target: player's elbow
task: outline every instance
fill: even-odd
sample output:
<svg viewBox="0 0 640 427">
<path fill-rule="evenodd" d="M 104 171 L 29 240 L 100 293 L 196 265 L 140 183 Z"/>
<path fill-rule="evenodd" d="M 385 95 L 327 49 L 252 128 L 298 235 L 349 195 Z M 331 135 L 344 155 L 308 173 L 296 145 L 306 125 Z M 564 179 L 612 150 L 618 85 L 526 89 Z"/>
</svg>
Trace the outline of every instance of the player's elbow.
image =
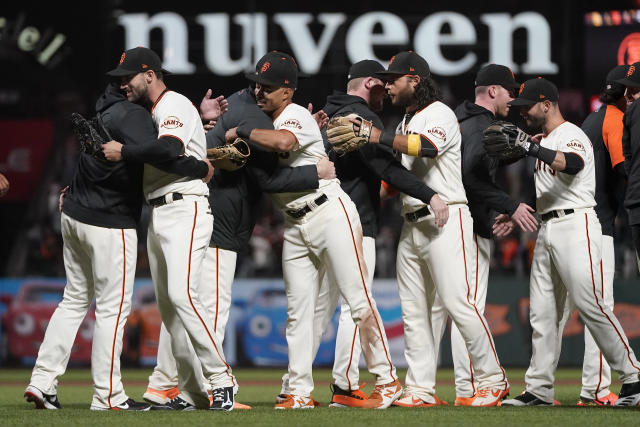
<svg viewBox="0 0 640 427">
<path fill-rule="evenodd" d="M 279 132 L 280 134 L 275 142 L 276 151 L 283 152 L 287 152 L 291 151 L 296 148 L 298 143 L 297 139 L 294 135 L 289 132 Z"/>
</svg>

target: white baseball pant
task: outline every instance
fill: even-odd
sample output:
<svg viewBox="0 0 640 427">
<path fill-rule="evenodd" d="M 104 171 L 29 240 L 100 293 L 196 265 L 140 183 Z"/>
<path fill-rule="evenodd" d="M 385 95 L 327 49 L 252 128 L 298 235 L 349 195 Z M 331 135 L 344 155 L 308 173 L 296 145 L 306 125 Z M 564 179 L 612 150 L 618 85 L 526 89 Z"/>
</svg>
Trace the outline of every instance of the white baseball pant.
<svg viewBox="0 0 640 427">
<path fill-rule="evenodd" d="M 561 347 L 562 331 L 570 311 L 565 308 L 567 295 L 579 312 L 581 317 L 610 366 L 619 373 L 622 383 L 637 382 L 640 366 L 616 317 L 601 295 L 602 288 L 600 270 L 602 238 L 600 223 L 593 209 L 575 209 L 574 213 L 542 222 L 535 247 L 530 280 L 530 322 L 533 330 L 532 341 L 532 358 L 525 376 L 526 390 L 545 402 L 554 402 L 554 378 Z"/>
<path fill-rule="evenodd" d="M 47 394 L 56 394 L 57 378 L 65 372 L 77 332 L 95 297 L 96 301 L 95 315 L 96 319 L 93 335 L 91 365 L 94 393 L 91 406 L 98 408 L 108 408 L 119 405 L 128 399 L 121 380 L 120 363 L 123 331 L 129 313 L 134 280 L 137 254 L 137 237 L 135 229 L 117 229 L 92 226 L 76 220 L 62 213 L 61 218 L 62 235 L 64 240 L 63 253 L 67 281 L 63 298 L 50 319 L 29 383 Z"/>
<path fill-rule="evenodd" d="M 208 407 L 209 403 L 207 390 L 202 383 L 201 376 L 203 372 L 212 388 L 226 387 L 235 385 L 235 381 L 231 373 L 231 369 L 225 360 L 221 344 L 213 329 L 213 320 L 199 298 L 198 291 L 202 275 L 202 265 L 211 236 L 213 223 L 207 197 L 186 195 L 182 200 L 178 200 L 162 206 L 152 208 L 150 219 L 147 245 L 152 276 L 162 320 L 171 337 L 171 349 L 176 360 L 180 391 L 198 407 Z M 194 362 L 189 346 L 190 341 L 200 363 L 201 371 Z"/>
<path fill-rule="evenodd" d="M 283 268 L 287 302 L 288 318 L 286 332 L 289 354 L 289 387 L 292 394 L 309 397 L 313 389 L 312 364 L 314 357 L 314 325 L 315 310 L 322 277 L 321 272 L 324 267 L 332 284 L 338 287 L 342 296 L 349 304 L 354 321 L 359 328 L 362 347 L 369 370 L 376 378 L 376 384 L 386 384 L 397 380 L 395 368 L 391 362 L 384 327 L 371 294 L 366 285 L 367 267 L 362 255 L 362 236 L 358 213 L 353 203 L 341 189 L 327 195 L 329 200 L 300 219 L 287 218 L 283 250 Z"/>
<path fill-rule="evenodd" d="M 211 246 L 206 251 L 205 258 L 203 262 L 202 275 L 198 290 L 198 294 L 205 309 L 210 312 L 209 316 L 213 321 L 213 330 L 221 344 L 223 341 L 231 304 L 231 290 L 236 266 L 237 252 Z M 158 347 L 157 363 L 149 379 L 148 387 L 158 390 L 168 390 L 178 386 L 178 374 L 175 360 L 171 350 L 170 336 L 163 323 L 161 329 Z M 203 375 L 202 380 L 207 387 L 207 382 Z M 193 347 L 189 344 L 189 348 L 193 353 Z M 192 357 L 196 357 L 194 352 Z"/>
<path fill-rule="evenodd" d="M 454 369 L 456 397 L 473 397 L 477 391 L 478 385 L 475 379 L 471 360 L 466 347 L 465 342 L 456 324 L 451 322 L 451 346 Z M 472 255 L 476 268 L 475 282 L 471 287 L 472 298 L 479 312 L 484 314 L 485 310 L 490 262 L 491 241 L 474 233 L 473 238 Z M 440 297 L 436 294 L 432 310 L 432 323 L 434 330 L 434 341 L 436 360 L 439 354 L 439 347 L 444 333 L 446 329 L 448 314 Z"/>
<path fill-rule="evenodd" d="M 408 365 L 406 387 L 409 392 L 427 402 L 434 402 L 437 357 L 434 334 L 431 317 L 436 291 L 440 297 L 444 306 L 464 338 L 467 350 L 471 358 L 476 380 L 479 388 L 498 388 L 505 389 L 509 387 L 505 373 L 499 361 L 488 325 L 481 310 L 475 305 L 473 287 L 476 277 L 472 224 L 472 219 L 466 204 L 449 205 L 449 221 L 441 228 L 436 227 L 433 214 L 414 222 L 405 221 L 401 234 L 397 258 L 397 274 L 404 326 L 405 354 Z"/>
</svg>

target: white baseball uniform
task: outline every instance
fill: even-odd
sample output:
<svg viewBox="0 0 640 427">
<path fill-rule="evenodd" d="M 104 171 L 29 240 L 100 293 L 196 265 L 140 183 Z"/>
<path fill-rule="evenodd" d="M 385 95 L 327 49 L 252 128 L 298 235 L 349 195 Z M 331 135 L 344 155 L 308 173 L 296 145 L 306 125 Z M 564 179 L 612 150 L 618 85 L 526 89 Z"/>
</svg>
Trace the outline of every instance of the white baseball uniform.
<svg viewBox="0 0 640 427">
<path fill-rule="evenodd" d="M 395 368 L 391 362 L 384 327 L 372 296 L 366 285 L 367 266 L 363 257 L 361 228 L 357 211 L 354 204 L 341 188 L 337 179 L 329 180 L 319 180 L 319 189 L 301 192 L 272 194 L 271 198 L 277 206 L 285 212 L 286 222 L 283 251 L 283 271 L 288 305 L 287 309 L 288 317 L 286 334 L 289 350 L 289 386 L 291 394 L 308 397 L 313 389 L 312 364 L 314 357 L 314 314 L 324 269 L 332 286 L 337 286 L 350 307 L 353 319 L 360 329 L 360 339 L 370 372 L 376 376 L 376 384 L 386 384 L 397 380 Z M 294 134 L 298 142 L 297 149 L 280 155 L 280 164 L 284 166 L 298 166 L 316 163 L 325 153 L 320 130 L 308 110 L 296 104 L 289 104 L 274 121 L 274 129 L 288 131 Z"/>
<path fill-rule="evenodd" d="M 436 101 L 414 114 L 408 122 L 406 116 L 399 128 L 402 134 L 414 133 L 424 135 L 436 148 L 439 154 L 434 158 L 421 158 L 403 155 L 402 164 L 418 176 L 449 205 L 449 220 L 443 228 L 436 227 L 433 214 L 420 215 L 430 208 L 421 201 L 402 194 L 402 212 L 407 219 L 403 225 L 397 256 L 397 274 L 404 326 L 405 354 L 409 366 L 406 379 L 407 392 L 428 402 L 434 402 L 437 361 L 431 315 L 436 292 L 464 338 L 480 389 L 505 389 L 509 387 L 505 373 L 499 361 L 488 325 L 480 308 L 476 306 L 473 286 L 477 274 L 474 253 L 473 226 L 461 177 L 461 140 L 458 122 L 452 110 L 442 103 Z"/>
<path fill-rule="evenodd" d="M 535 166 L 536 204 L 537 212 L 542 215 L 551 214 L 556 216 L 542 222 L 535 247 L 530 280 L 530 322 L 533 329 L 532 344 L 533 352 L 530 365 L 525 376 L 526 390 L 545 402 L 554 402 L 554 375 L 561 348 L 562 331 L 569 311 L 565 309 L 567 297 L 578 310 L 582 319 L 611 367 L 618 372 L 623 383 L 637 382 L 640 366 L 617 319 L 602 297 L 602 276 L 601 267 L 602 239 L 600 223 L 594 211 L 595 178 L 593 152 L 591 142 L 581 129 L 568 122 L 564 122 L 541 140 L 540 145 L 549 149 L 578 154 L 584 162 L 584 168 L 575 175 L 555 171 L 539 160 Z"/>
<path fill-rule="evenodd" d="M 187 401 L 199 407 L 208 407 L 209 403 L 207 391 L 200 380 L 202 371 L 213 388 L 233 386 L 235 381 L 225 360 L 221 344 L 213 329 L 213 321 L 199 296 L 203 262 L 212 232 L 213 222 L 207 197 L 209 188 L 202 180 L 168 174 L 145 163 L 143 187 L 147 200 L 163 198 L 165 204 L 152 208 L 150 219 L 147 243 L 149 261 L 157 299 L 163 322 L 171 337 L 171 346 L 177 365 L 180 389 Z M 159 138 L 170 136 L 183 141 L 185 153 L 204 160 L 206 149 L 206 139 L 197 110 L 187 98 L 175 92 L 165 91 L 153 105 L 152 117 L 159 130 Z M 189 348 L 189 340 L 201 365 L 201 370 L 193 362 Z"/>
<path fill-rule="evenodd" d="M 119 229 L 94 226 L 76 220 L 62 212 L 61 217 L 61 229 L 64 242 L 63 255 L 67 280 L 63 298 L 49 321 L 43 342 L 40 347 L 30 383 L 46 394 L 55 395 L 59 376 L 65 372 L 76 334 L 95 297 L 96 301 L 96 321 L 93 333 L 91 367 L 94 391 L 91 407 L 97 409 L 106 409 L 119 405 L 128 399 L 122 384 L 120 372 L 120 359 L 123 332 L 129 312 L 134 280 L 137 254 L 137 235 L 135 229 Z"/>
</svg>

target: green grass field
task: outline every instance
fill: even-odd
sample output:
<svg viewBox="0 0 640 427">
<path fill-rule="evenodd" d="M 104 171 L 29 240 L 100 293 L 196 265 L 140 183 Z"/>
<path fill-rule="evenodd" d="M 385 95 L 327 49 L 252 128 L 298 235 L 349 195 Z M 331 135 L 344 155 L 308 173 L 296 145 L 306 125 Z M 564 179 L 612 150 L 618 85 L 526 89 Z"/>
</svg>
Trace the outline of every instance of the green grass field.
<svg viewBox="0 0 640 427">
<path fill-rule="evenodd" d="M 528 425 L 578 425 L 623 426 L 640 424 L 639 408 L 580 408 L 575 406 L 580 389 L 580 371 L 575 369 L 558 370 L 556 397 L 564 405 L 559 407 L 535 408 L 465 408 L 451 406 L 413 409 L 393 407 L 388 410 L 334 409 L 326 407 L 331 395 L 328 385 L 331 379 L 331 371 L 317 368 L 314 372 L 316 384 L 314 398 L 323 403 L 324 407 L 302 411 L 273 411 L 274 398 L 279 391 L 279 383 L 283 370 L 275 369 L 237 369 L 235 373 L 241 386 L 237 401 L 254 406 L 251 411 L 234 411 L 230 413 L 213 413 L 209 411 L 197 411 L 185 413 L 149 412 L 140 413 L 110 412 L 93 412 L 89 410 L 92 394 L 90 372 L 86 369 L 73 369 L 60 378 L 59 397 L 64 409 L 57 411 L 37 411 L 23 399 L 23 392 L 30 375 L 30 370 L 0 370 L 0 425 L 56 426 L 123 425 L 129 426 L 226 425 L 263 425 L 286 426 L 317 425 L 331 426 L 348 425 L 454 425 L 493 426 Z M 151 369 L 125 370 L 123 375 L 127 394 L 140 401 Z M 438 396 L 452 404 L 455 397 L 452 370 L 441 370 L 438 374 Z M 512 397 L 523 390 L 524 369 L 509 369 L 508 373 L 512 386 Z M 364 372 L 362 381 L 370 380 L 371 376 Z M 369 384 L 364 388 L 367 393 L 371 391 L 373 385 Z M 620 385 L 614 385 L 611 390 L 617 392 Z M 400 372 L 402 380 L 405 372 Z"/>
</svg>

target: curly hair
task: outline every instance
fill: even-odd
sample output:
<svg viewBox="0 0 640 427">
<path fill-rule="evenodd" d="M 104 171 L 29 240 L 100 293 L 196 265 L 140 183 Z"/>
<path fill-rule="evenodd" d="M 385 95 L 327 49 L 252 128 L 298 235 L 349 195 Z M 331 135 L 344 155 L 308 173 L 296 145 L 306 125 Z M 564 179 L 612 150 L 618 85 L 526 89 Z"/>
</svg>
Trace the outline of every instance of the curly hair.
<svg viewBox="0 0 640 427">
<path fill-rule="evenodd" d="M 421 77 L 420 81 L 415 88 L 414 95 L 418 108 L 421 109 L 434 102 L 435 101 L 441 101 L 442 97 L 438 88 L 434 80 L 429 76 L 425 77 Z"/>
</svg>

